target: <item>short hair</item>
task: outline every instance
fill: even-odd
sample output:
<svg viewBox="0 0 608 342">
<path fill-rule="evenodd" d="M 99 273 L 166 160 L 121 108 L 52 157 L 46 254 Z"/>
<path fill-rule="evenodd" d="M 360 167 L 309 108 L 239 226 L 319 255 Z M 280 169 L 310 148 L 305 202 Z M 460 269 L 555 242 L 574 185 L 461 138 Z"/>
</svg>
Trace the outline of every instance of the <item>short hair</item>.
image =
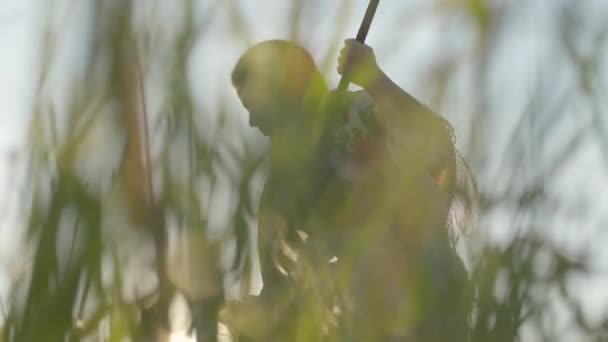
<svg viewBox="0 0 608 342">
<path fill-rule="evenodd" d="M 303 90 L 307 87 L 312 80 L 312 76 L 316 76 L 320 74 L 316 66 L 312 57 L 306 49 L 292 42 L 281 40 L 268 40 L 259 43 L 250 48 L 240 57 L 233 70 L 231 76 L 232 83 L 236 88 L 246 82 L 248 78 L 253 76 L 254 68 L 266 68 L 266 70 L 272 70 L 272 75 L 266 75 L 281 84 L 286 84 L 287 82 Z"/>
</svg>

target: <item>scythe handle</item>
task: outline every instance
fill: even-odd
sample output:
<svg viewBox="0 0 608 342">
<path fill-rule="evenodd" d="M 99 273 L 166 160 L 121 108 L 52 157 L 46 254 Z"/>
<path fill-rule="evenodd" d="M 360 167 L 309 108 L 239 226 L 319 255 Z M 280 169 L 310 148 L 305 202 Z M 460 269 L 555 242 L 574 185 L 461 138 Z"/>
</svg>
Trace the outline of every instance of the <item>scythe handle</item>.
<svg viewBox="0 0 608 342">
<path fill-rule="evenodd" d="M 365 14 L 362 22 L 359 28 L 356 38 L 359 42 L 364 43 L 368 33 L 379 3 L 379 0 L 370 0 Z M 349 75 L 343 75 L 340 81 L 337 92 L 340 95 L 344 94 L 346 91 L 350 82 L 348 76 Z"/>
</svg>

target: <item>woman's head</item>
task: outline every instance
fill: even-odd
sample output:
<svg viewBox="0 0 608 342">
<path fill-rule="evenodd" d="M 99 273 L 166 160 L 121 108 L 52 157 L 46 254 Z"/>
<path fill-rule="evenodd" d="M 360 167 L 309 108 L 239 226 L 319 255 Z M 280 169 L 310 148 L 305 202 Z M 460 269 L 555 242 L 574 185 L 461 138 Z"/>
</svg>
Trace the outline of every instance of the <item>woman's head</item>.
<svg viewBox="0 0 608 342">
<path fill-rule="evenodd" d="M 303 48 L 291 42 L 280 40 L 269 40 L 257 44 L 246 51 L 239 59 L 232 73 L 232 83 L 236 90 L 241 101 L 250 114 L 250 124 L 258 128 L 266 135 L 270 135 L 274 127 L 290 117 L 290 112 L 296 112 L 301 106 L 304 99 L 310 91 L 311 87 L 325 86 L 310 54 Z"/>
</svg>

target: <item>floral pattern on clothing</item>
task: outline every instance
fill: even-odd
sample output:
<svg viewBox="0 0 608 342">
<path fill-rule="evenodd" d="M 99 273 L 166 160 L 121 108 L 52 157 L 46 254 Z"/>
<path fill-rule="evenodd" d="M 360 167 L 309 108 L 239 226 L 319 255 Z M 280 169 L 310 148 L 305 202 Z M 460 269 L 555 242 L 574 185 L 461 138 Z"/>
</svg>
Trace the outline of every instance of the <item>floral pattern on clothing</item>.
<svg viewBox="0 0 608 342">
<path fill-rule="evenodd" d="M 355 180 L 364 164 L 371 159 L 378 145 L 381 141 L 381 128 L 375 116 L 375 109 L 373 101 L 367 93 L 360 91 L 361 92 L 350 93 L 347 107 L 343 112 L 338 115 L 343 115 L 343 122 L 334 133 L 335 150 L 332 157 L 332 165 L 339 176 L 351 180 Z"/>
</svg>

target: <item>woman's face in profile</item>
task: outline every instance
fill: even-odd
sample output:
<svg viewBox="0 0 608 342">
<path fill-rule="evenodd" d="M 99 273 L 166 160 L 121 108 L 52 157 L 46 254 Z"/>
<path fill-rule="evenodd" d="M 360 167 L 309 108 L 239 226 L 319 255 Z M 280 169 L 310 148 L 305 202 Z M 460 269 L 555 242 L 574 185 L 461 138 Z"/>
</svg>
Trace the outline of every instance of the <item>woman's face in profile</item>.
<svg viewBox="0 0 608 342">
<path fill-rule="evenodd" d="M 275 94 L 276 91 L 272 89 L 270 82 L 260 75 L 253 75 L 239 85 L 235 88 L 242 104 L 249 113 L 249 122 L 250 126 L 257 128 L 266 136 L 271 136 L 273 125 L 273 119 L 277 114 L 278 108 L 277 100 Z"/>
<path fill-rule="evenodd" d="M 253 127 L 260 129 L 265 136 L 271 136 L 274 130 L 283 123 L 285 119 L 292 116 L 288 112 L 297 108 L 302 100 L 305 87 L 303 86 L 310 77 L 310 68 L 288 68 L 287 62 L 270 56 L 257 56 L 250 63 L 247 73 L 240 77 L 239 82 L 235 85 L 237 93 L 243 105 L 249 113 L 249 124 Z M 263 59 L 260 57 L 268 57 Z"/>
</svg>

